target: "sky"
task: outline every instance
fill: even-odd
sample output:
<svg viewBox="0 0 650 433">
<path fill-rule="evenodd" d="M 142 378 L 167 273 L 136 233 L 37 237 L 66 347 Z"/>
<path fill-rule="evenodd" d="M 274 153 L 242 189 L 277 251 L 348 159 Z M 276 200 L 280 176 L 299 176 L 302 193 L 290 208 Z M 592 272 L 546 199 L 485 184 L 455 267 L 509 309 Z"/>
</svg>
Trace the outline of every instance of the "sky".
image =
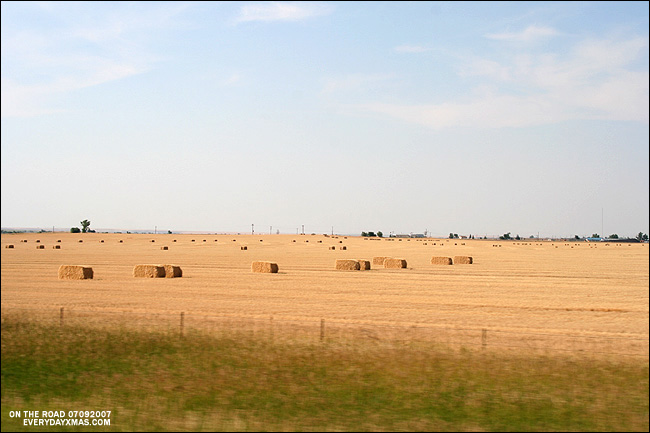
<svg viewBox="0 0 650 433">
<path fill-rule="evenodd" d="M 90 219 L 92 229 L 229 232 L 284 233 L 321 233 L 358 234 L 365 231 L 493 236 L 504 234 L 547 237 L 605 235 L 633 236 L 649 232 L 649 2 L 113 2 L 1 2 L 1 227 L 69 228 Z"/>
</svg>

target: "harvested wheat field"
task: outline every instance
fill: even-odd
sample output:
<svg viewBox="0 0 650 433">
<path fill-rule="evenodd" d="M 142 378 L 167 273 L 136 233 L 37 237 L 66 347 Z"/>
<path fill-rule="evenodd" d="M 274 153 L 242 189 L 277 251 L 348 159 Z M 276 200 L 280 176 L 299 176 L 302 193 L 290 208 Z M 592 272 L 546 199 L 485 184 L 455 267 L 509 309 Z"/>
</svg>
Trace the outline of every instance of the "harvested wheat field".
<svg viewBox="0 0 650 433">
<path fill-rule="evenodd" d="M 391 269 L 377 266 L 364 272 L 342 272 L 337 270 L 325 235 L 205 235 L 208 242 L 194 242 L 191 236 L 174 234 L 174 248 L 166 251 L 152 245 L 171 241 L 171 235 L 105 234 L 84 234 L 82 243 L 78 234 L 37 234 L 42 243 L 49 246 L 61 239 L 62 250 L 35 250 L 36 234 L 2 234 L 2 312 L 28 310 L 56 320 L 62 306 L 68 317 L 104 317 L 103 323 L 128 321 L 130 317 L 164 318 L 170 326 L 177 324 L 179 312 L 185 312 L 185 327 L 218 326 L 224 319 L 243 327 L 248 324 L 300 325 L 317 335 L 348 331 L 363 338 L 394 340 L 420 338 L 470 346 L 619 353 L 648 356 L 648 249 L 648 244 L 590 244 L 586 243 L 497 241 L 501 248 L 493 248 L 495 241 L 467 240 L 464 245 L 438 239 L 397 242 L 384 239 L 371 242 L 352 236 L 342 241 L 347 250 L 338 250 L 335 259 L 355 260 L 359 257 L 398 257 L 408 261 L 407 269 Z M 134 266 L 143 263 L 173 263 L 182 268 L 182 278 L 134 278 Z M 59 266 L 80 263 L 93 268 L 93 280 L 62 280 L 58 278 Z M 472 266 L 432 266 L 431 257 L 440 255 L 473 257 Z M 271 278 L 251 272 L 251 262 L 276 262 L 280 271 Z M 249 246 L 246 254 L 241 254 L 240 246 Z"/>
</svg>

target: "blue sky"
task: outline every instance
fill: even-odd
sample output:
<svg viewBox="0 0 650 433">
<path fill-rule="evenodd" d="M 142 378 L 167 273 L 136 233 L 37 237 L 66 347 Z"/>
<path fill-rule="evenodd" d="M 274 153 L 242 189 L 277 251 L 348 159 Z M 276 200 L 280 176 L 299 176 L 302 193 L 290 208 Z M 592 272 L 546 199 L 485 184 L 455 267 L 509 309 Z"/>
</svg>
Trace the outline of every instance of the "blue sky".
<svg viewBox="0 0 650 433">
<path fill-rule="evenodd" d="M 71 227 L 88 218 L 94 228 L 227 232 L 249 232 L 252 223 L 261 232 L 295 233 L 304 223 L 306 232 L 359 233 L 363 231 L 452 233 L 480 235 L 567 236 L 600 233 L 630 236 L 649 231 L 649 133 L 648 2 L 408 3 L 302 2 L 148 2 L 144 3 L 2 2 L 2 227 Z"/>
</svg>

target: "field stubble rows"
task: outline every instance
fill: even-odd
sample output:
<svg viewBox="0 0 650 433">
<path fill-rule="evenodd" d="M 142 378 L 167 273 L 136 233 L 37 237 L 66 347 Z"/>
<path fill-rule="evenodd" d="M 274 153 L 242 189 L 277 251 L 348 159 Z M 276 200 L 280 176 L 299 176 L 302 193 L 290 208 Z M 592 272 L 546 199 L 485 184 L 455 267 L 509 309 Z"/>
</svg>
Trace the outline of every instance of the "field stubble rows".
<svg viewBox="0 0 650 433">
<path fill-rule="evenodd" d="M 61 307 L 86 319 L 104 313 L 107 321 L 123 322 L 125 313 L 163 316 L 168 323 L 175 323 L 177 313 L 186 312 L 188 326 L 221 319 L 258 322 L 263 329 L 271 319 L 277 328 L 283 323 L 316 327 L 321 319 L 327 320 L 328 329 L 356 325 L 374 338 L 384 338 L 391 327 L 412 332 L 415 326 L 439 338 L 453 329 L 460 331 L 489 330 L 491 342 L 499 334 L 506 345 L 528 339 L 537 334 L 556 336 L 554 347 L 572 347 L 579 335 L 591 341 L 598 337 L 603 349 L 648 356 L 648 244 L 592 245 L 587 243 L 429 240 L 366 240 L 356 237 L 272 235 L 180 235 L 40 233 L 42 234 L 2 234 L 2 310 L 33 309 L 52 315 Z M 375 266 L 369 271 L 335 271 L 335 259 L 372 259 L 375 255 L 407 259 L 408 269 L 385 269 Z M 133 279 L 133 265 L 140 264 L 176 264 L 183 268 L 183 277 L 171 279 Z M 70 281 L 57 279 L 57 268 L 64 263 L 92 266 L 94 280 Z M 471 255 L 474 259 L 473 265 L 431 265 L 431 256 Z M 278 274 L 254 274 L 249 270 L 252 260 L 278 262 Z M 35 249 L 37 238 L 46 249 Z"/>
</svg>

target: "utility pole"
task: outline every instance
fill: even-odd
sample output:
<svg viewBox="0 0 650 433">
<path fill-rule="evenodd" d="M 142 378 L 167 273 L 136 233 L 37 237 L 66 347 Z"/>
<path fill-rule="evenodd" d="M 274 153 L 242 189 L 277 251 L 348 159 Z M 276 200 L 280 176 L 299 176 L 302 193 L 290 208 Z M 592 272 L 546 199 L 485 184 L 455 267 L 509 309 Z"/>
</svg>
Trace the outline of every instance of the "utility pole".
<svg viewBox="0 0 650 433">
<path fill-rule="evenodd" d="M 158 233 L 157 232 L 157 226 L 155 226 L 154 230 L 154 234 Z"/>
<path fill-rule="evenodd" d="M 333 237 L 333 225 L 332 228 L 331 234 Z"/>
<path fill-rule="evenodd" d="M 254 232 L 254 224 L 251 224 L 252 230 L 251 228 L 251 233 L 253 236 Z"/>
<path fill-rule="evenodd" d="M 305 233 L 304 230 L 304 223 L 302 226 L 302 235 L 306 234 Z"/>
<path fill-rule="evenodd" d="M 272 232 L 272 226 L 270 226 L 269 233 L 271 236 Z"/>
</svg>

